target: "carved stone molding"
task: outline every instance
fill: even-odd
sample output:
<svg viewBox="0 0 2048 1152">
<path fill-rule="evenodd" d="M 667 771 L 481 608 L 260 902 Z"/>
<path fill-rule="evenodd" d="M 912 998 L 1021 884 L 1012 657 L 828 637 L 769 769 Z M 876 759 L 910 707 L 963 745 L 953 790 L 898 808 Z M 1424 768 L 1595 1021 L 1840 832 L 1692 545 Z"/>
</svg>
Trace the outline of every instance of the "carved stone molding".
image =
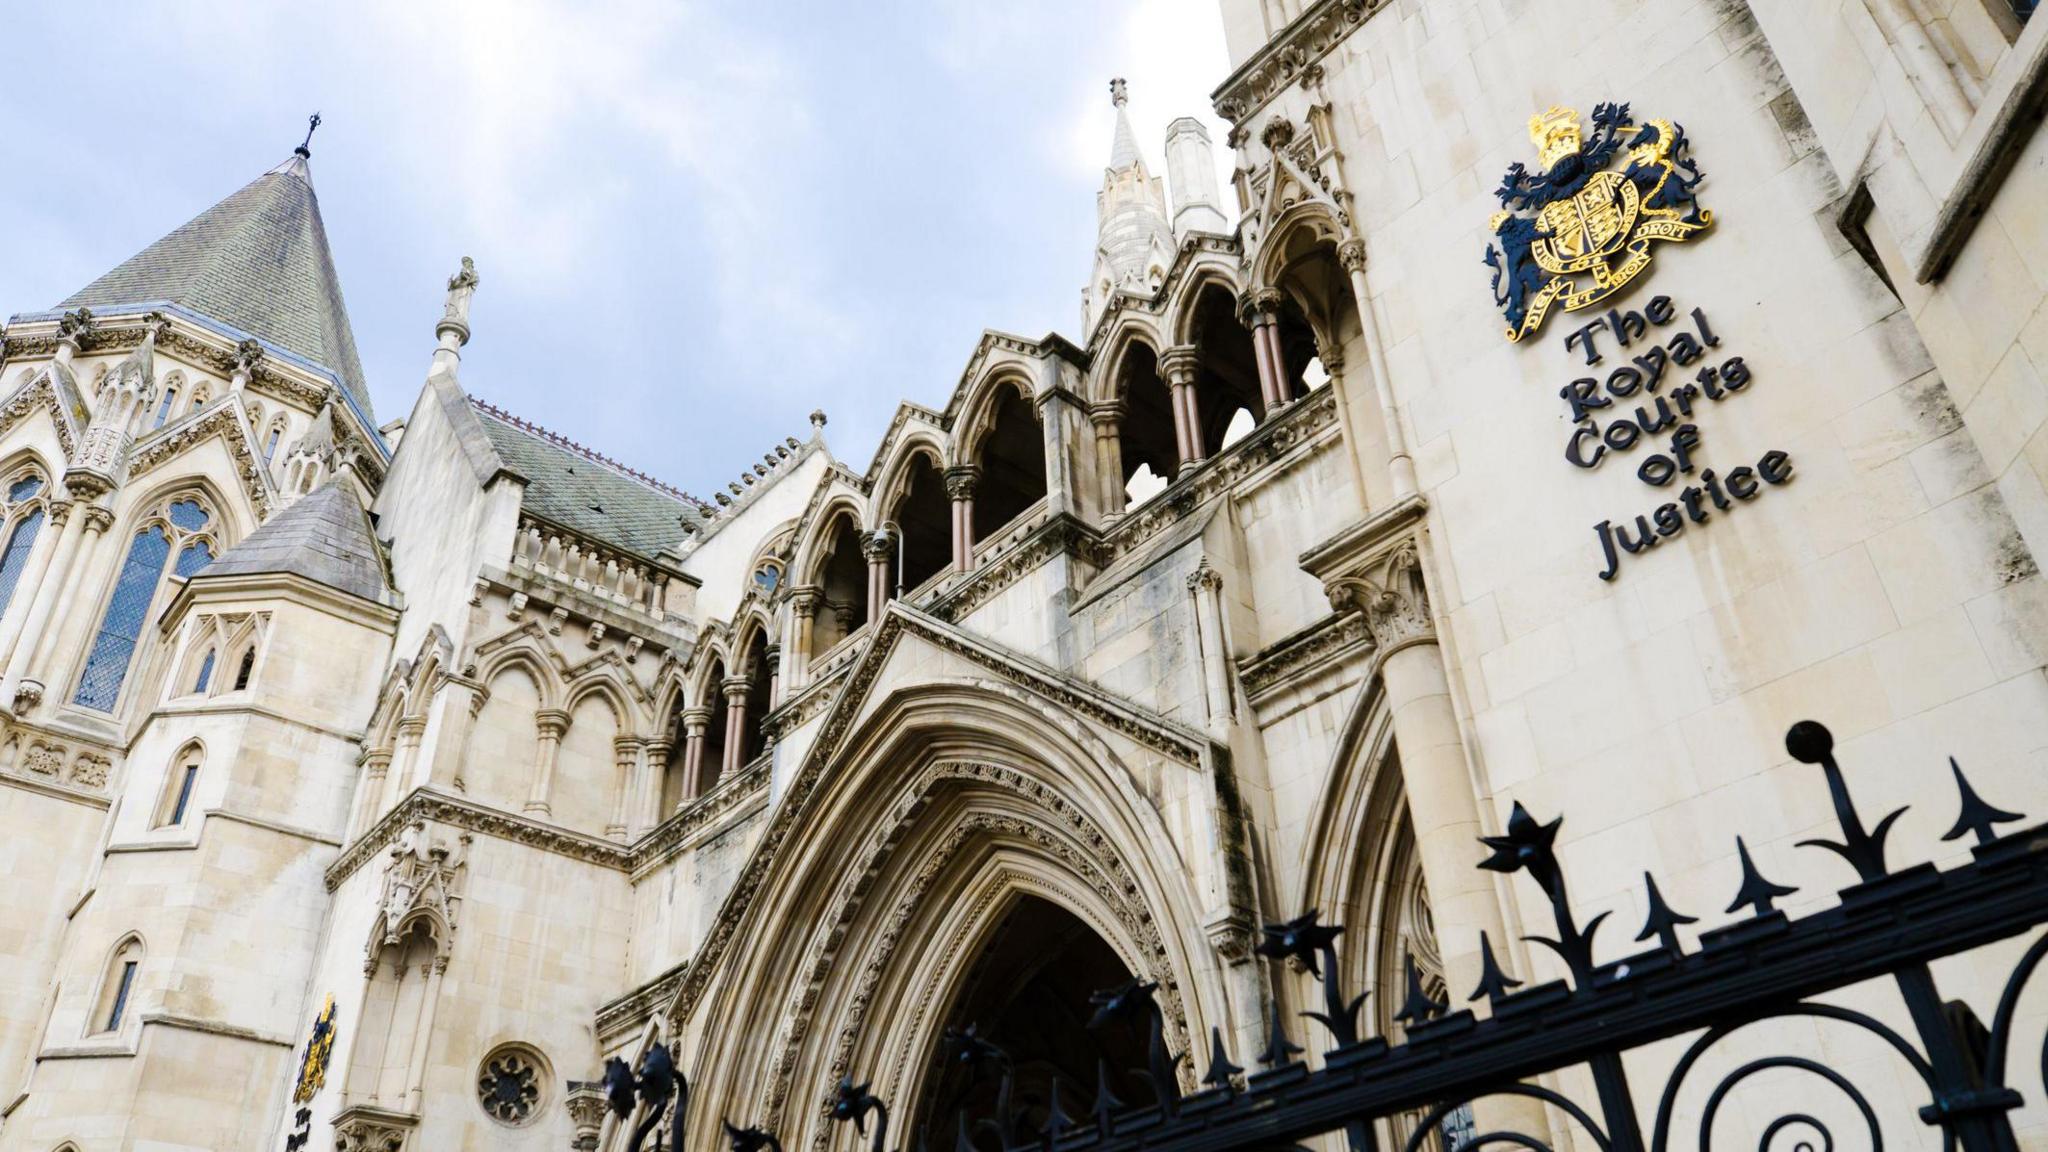
<svg viewBox="0 0 2048 1152">
<path fill-rule="evenodd" d="M 421 789 L 409 795 L 345 850 L 327 870 L 323 882 L 331 893 L 381 851 L 395 842 L 406 827 L 422 821 L 500 839 L 620 871 L 629 871 L 631 855 L 628 849 L 610 841 L 567 831 L 518 815 L 493 809 L 442 793 Z"/>
<path fill-rule="evenodd" d="M 366 948 L 366 970 L 373 971 L 383 946 L 398 944 L 409 922 L 422 913 L 433 917 L 447 932 L 437 934 L 437 965 L 444 967 L 453 941 L 444 937 L 456 930 L 469 849 L 474 837 L 463 831 L 452 839 L 436 836 L 425 820 L 415 820 L 405 826 L 390 849 L 379 898 L 379 919 Z"/>
<path fill-rule="evenodd" d="M 1383 655 L 1401 646 L 1434 638 L 1434 625 L 1421 558 L 1421 523 L 1426 504 L 1421 497 L 1411 497 L 1300 556 L 1301 567 L 1322 581 L 1334 612 L 1340 616 L 1355 612 L 1363 617 Z"/>
<path fill-rule="evenodd" d="M 574 1132 L 571 1148 L 575 1152 L 595 1152 L 599 1145 L 599 1139 L 607 1105 L 603 1084 L 597 1081 L 573 1081 L 567 1081 L 567 1092 L 564 1099 L 564 1106 L 570 1116 Z"/>
<path fill-rule="evenodd" d="M 1357 27 L 1385 5 L 1385 0 L 1320 0 L 1235 71 L 1216 92 L 1213 106 L 1219 116 L 1235 125 L 1241 124 L 1293 81 L 1310 76 L 1320 60 Z"/>
<path fill-rule="evenodd" d="M 1295 684 L 1332 663 L 1373 644 L 1373 637 L 1362 614 L 1346 612 L 1331 615 L 1281 640 L 1248 658 L 1239 665 L 1239 679 L 1247 698 L 1256 706 L 1269 694 L 1291 684 Z"/>
<path fill-rule="evenodd" d="M 1027 534 L 1024 540 L 968 573 L 958 584 L 930 603 L 930 611 L 943 620 L 959 620 L 1058 554 L 1068 554 L 1099 567 L 1104 561 L 1099 536 L 1084 523 L 1065 512 L 1048 518 L 1045 523 Z"/>
<path fill-rule="evenodd" d="M 260 520 L 268 517 L 272 504 L 271 488 L 264 466 L 258 459 L 232 406 L 222 406 L 197 420 L 148 441 L 131 457 L 129 478 L 138 479 L 211 437 L 220 436 L 226 444 L 244 494 Z"/>
<path fill-rule="evenodd" d="M 771 757 L 758 758 L 729 778 L 719 780 L 711 791 L 686 804 L 678 811 L 646 834 L 632 848 L 632 873 L 636 880 L 695 842 L 706 829 L 725 824 L 730 817 L 765 800 L 770 778 Z"/>
<path fill-rule="evenodd" d="M 418 1116 L 386 1110 L 366 1105 L 356 1105 L 342 1109 L 333 1120 L 336 1152 L 404 1152 L 411 1133 L 417 1128 Z"/>
</svg>

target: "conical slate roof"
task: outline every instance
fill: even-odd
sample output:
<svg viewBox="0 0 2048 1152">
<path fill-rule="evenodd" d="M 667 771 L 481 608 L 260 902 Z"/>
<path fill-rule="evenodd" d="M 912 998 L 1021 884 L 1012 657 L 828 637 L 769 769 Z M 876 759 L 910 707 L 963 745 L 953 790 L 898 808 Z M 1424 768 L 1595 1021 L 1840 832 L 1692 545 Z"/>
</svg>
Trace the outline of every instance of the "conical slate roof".
<svg viewBox="0 0 2048 1152">
<path fill-rule="evenodd" d="M 103 311 L 126 305 L 172 303 L 240 330 L 334 372 L 366 417 L 371 415 L 370 401 L 305 156 L 296 155 L 162 238 L 59 304 L 60 309 L 87 307 Z"/>
<path fill-rule="evenodd" d="M 367 513 L 339 478 L 298 499 L 194 577 L 195 581 L 228 576 L 267 574 L 293 574 L 376 603 L 390 604 L 391 597 L 381 551 L 373 536 Z"/>
</svg>

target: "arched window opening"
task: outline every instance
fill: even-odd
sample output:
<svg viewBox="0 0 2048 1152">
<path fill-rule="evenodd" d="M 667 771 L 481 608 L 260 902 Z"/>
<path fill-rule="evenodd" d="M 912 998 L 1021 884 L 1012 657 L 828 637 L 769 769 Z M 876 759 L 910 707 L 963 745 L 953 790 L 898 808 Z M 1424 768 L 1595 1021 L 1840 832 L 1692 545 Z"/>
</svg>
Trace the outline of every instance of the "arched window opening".
<svg viewBox="0 0 2048 1152">
<path fill-rule="evenodd" d="M 1334 243 L 1309 225 L 1293 229 L 1281 242 L 1279 286 L 1285 295 L 1279 314 L 1279 343 L 1282 351 L 1283 377 L 1290 397 L 1301 397 L 1328 382 L 1330 365 L 1342 365 L 1345 345 L 1351 343 L 1360 331 L 1359 317 L 1348 274 L 1341 266 Z M 1335 349 L 1324 346 L 1333 340 Z"/>
<path fill-rule="evenodd" d="M 703 750 L 699 767 L 698 796 L 708 792 L 715 783 L 725 762 L 728 731 L 730 724 L 730 703 L 724 688 L 726 672 L 722 661 L 714 661 L 706 685 L 707 698 L 712 708 L 703 739 Z"/>
<path fill-rule="evenodd" d="M 190 809 L 201 763 L 199 748 L 193 747 L 187 749 L 172 761 L 172 769 L 166 776 L 164 792 L 159 802 L 155 827 L 169 827 L 182 826 Z"/>
<path fill-rule="evenodd" d="M 0 613 L 5 611 L 26 567 L 45 519 L 45 506 L 39 499 L 45 486 L 42 476 L 33 472 L 19 477 L 9 484 L 6 495 L 7 505 L 0 515 L 12 522 L 4 547 L 0 547 Z"/>
<path fill-rule="evenodd" d="M 1255 423 L 1265 417 L 1251 332 L 1240 323 L 1235 300 L 1220 284 L 1204 287 L 1196 303 L 1191 334 L 1197 350 L 1195 384 L 1199 424 L 1196 430 L 1205 459 L 1222 449 L 1228 429 L 1239 411 L 1249 411 Z"/>
<path fill-rule="evenodd" d="M 231 691 L 243 691 L 249 687 L 256 656 L 255 650 L 253 646 L 243 653 L 237 665 Z"/>
<path fill-rule="evenodd" d="M 1245 409 L 1239 409 L 1233 416 L 1230 423 L 1224 431 L 1220 447 L 1227 448 L 1234 444 L 1255 430 L 1256 426 L 1250 411 Z"/>
<path fill-rule="evenodd" d="M 679 691 L 667 730 L 670 741 L 656 786 L 658 790 L 657 808 L 653 818 L 657 821 L 675 811 L 687 799 L 685 774 L 688 756 L 688 737 L 683 715 L 684 701 Z"/>
<path fill-rule="evenodd" d="M 180 498 L 160 508 L 131 541 L 97 629 L 73 699 L 80 706 L 103 712 L 113 712 L 174 548 L 178 557 L 171 569 L 178 577 L 191 577 L 214 559 L 212 541 L 196 534 L 208 530 L 212 515 L 194 499 Z"/>
<path fill-rule="evenodd" d="M 997 1134 L 977 1124 L 996 1116 L 1000 1076 L 981 1074 L 941 1051 L 930 1053 L 913 1128 L 925 1147 L 950 1147 L 963 1114 L 973 1146 L 986 1152 L 1033 1143 L 1046 1121 L 1053 1079 L 1062 1083 L 1062 1107 L 1071 1115 L 1104 1068 L 1113 1092 L 1133 1108 L 1153 1103 L 1154 1096 L 1142 1072 L 1146 1065 L 1146 1035 L 1134 1025 L 1088 1029 L 1085 1011 L 1075 1011 L 1093 992 L 1123 985 L 1133 977 L 1114 950 L 1080 919 L 1050 901 L 1027 895 L 1017 899 L 973 962 L 947 1015 L 945 1028 L 958 1031 L 974 1025 L 978 1036 L 1000 1047 L 1013 1060 L 1012 1108 L 1016 1131 Z"/>
<path fill-rule="evenodd" d="M 817 576 L 821 594 L 813 620 L 809 658 L 816 659 L 868 623 L 867 584 L 867 561 L 862 550 L 860 527 L 851 511 L 843 509 L 836 514 L 827 534 L 828 544 Z"/>
<path fill-rule="evenodd" d="M 208 384 L 203 381 L 193 387 L 187 407 L 187 413 L 199 411 L 210 401 L 210 389 Z"/>
<path fill-rule="evenodd" d="M 896 498 L 886 518 L 901 534 L 901 543 L 892 563 L 901 563 L 901 571 L 889 583 L 891 597 L 899 587 L 908 594 L 951 565 L 951 505 L 938 464 L 928 453 L 920 452 L 907 463 Z"/>
<path fill-rule="evenodd" d="M 771 685 L 772 677 L 766 634 L 761 630 L 756 630 L 747 650 L 744 663 L 747 686 L 740 735 L 740 747 L 735 766 L 745 766 L 766 750 L 766 730 L 763 721 L 771 706 Z"/>
<path fill-rule="evenodd" d="M 263 455 L 266 465 L 272 462 L 285 428 L 284 422 L 281 418 L 270 427 L 263 444 Z"/>
<path fill-rule="evenodd" d="M 972 524 L 975 541 L 988 538 L 1047 495 L 1043 431 L 1035 407 L 1027 396 L 1014 389 L 1005 389 L 978 449 L 979 476 L 975 487 Z"/>
<path fill-rule="evenodd" d="M 1179 466 L 1174 418 L 1168 388 L 1160 374 L 1156 352 L 1142 343 L 1132 343 L 1119 368 L 1118 393 L 1123 405 L 1117 429 L 1121 504 L 1113 493 L 1109 502 L 1112 511 L 1137 505 L 1168 484 Z"/>
<path fill-rule="evenodd" d="M 160 428 L 166 423 L 174 409 L 178 396 L 178 388 L 174 386 L 167 386 L 163 391 L 152 424 L 152 428 Z"/>
<path fill-rule="evenodd" d="M 130 1015 L 136 982 L 143 957 L 141 939 L 131 935 L 116 948 L 101 982 L 100 994 L 89 1022 L 89 1031 L 94 1034 L 117 1033 Z"/>
<path fill-rule="evenodd" d="M 209 647 L 203 657 L 192 688 L 193 693 L 203 693 L 207 691 L 210 685 L 217 657 L 217 649 Z"/>
</svg>

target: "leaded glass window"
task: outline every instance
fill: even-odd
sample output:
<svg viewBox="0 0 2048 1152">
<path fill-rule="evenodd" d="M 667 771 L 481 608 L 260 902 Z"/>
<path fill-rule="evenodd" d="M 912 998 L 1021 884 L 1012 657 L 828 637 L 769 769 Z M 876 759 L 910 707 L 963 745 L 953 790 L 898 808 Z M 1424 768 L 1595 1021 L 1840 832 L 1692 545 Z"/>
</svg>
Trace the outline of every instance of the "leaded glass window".
<svg viewBox="0 0 2048 1152">
<path fill-rule="evenodd" d="M 205 692 L 209 686 L 216 659 L 217 653 L 216 649 L 208 649 L 202 661 L 193 690 L 196 694 Z"/>
<path fill-rule="evenodd" d="M 168 386 L 164 391 L 154 419 L 153 427 L 160 428 L 166 423 L 174 407 L 177 397 L 177 388 Z"/>
<path fill-rule="evenodd" d="M 44 510 L 38 506 L 19 520 L 8 537 L 4 550 L 0 550 L 0 612 L 5 612 L 35 544 L 44 518 Z"/>
<path fill-rule="evenodd" d="M 88 654 L 74 699 L 77 705 L 103 712 L 114 711 L 149 613 L 167 568 L 178 577 L 188 578 L 209 566 L 215 555 L 211 540 L 189 535 L 207 529 L 213 517 L 198 501 L 181 497 L 161 509 L 161 519 L 150 522 L 133 537 Z"/>
<path fill-rule="evenodd" d="M 41 492 L 44 482 L 40 476 L 32 474 L 14 481 L 9 487 L 7 499 L 10 504 L 19 502 L 32 498 Z"/>
</svg>

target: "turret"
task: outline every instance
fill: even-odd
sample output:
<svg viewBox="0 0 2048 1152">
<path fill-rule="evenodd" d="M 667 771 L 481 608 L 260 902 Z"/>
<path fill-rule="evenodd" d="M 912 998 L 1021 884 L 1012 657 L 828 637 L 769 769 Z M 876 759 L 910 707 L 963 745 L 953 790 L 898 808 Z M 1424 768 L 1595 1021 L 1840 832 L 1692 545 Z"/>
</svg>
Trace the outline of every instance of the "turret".
<svg viewBox="0 0 2048 1152">
<path fill-rule="evenodd" d="M 1229 224 L 1221 209 L 1210 137 L 1200 121 L 1192 117 L 1180 117 L 1168 126 L 1166 144 L 1167 173 L 1174 206 L 1172 225 L 1175 240 L 1182 240 L 1191 232 L 1228 234 Z"/>
<path fill-rule="evenodd" d="M 1127 86 L 1121 78 L 1110 83 L 1116 118 L 1111 155 L 1098 198 L 1099 233 L 1093 274 L 1084 294 L 1083 330 L 1090 329 L 1119 290 L 1150 296 L 1160 285 L 1177 249 L 1169 222 L 1163 182 L 1148 173 L 1126 112 Z"/>
</svg>

